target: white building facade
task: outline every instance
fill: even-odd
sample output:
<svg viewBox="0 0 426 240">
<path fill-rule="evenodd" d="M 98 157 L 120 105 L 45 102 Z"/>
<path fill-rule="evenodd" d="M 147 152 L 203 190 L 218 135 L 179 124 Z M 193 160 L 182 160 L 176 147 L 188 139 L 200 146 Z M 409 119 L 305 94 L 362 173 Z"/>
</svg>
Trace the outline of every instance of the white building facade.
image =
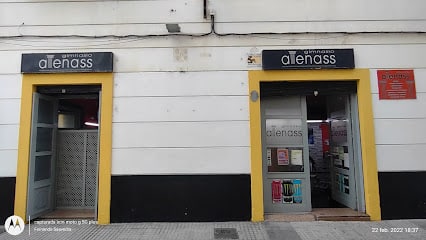
<svg viewBox="0 0 426 240">
<path fill-rule="evenodd" d="M 147 221 L 262 221 L 267 213 L 305 212 L 318 207 L 347 207 L 366 214 L 372 219 L 426 218 L 426 190 L 420 186 L 426 179 L 426 65 L 424 59 L 426 52 L 426 3 L 420 0 L 356 1 L 278 1 L 168 0 L 146 1 L 45 0 L 36 2 L 22 0 L 18 1 L 0 1 L 0 187 L 0 221 L 13 214 L 23 216 L 41 216 L 57 209 L 92 209 L 94 218 L 101 223 Z M 329 50 L 335 52 L 342 49 L 352 49 L 353 67 L 304 66 L 297 69 L 265 69 L 262 64 L 263 51 Z M 388 70 L 387 75 L 413 73 L 415 94 L 387 99 L 380 96 L 379 79 Z M 309 124 L 318 120 L 324 124 L 320 156 L 309 161 L 309 150 L 315 143 L 309 141 Z M 271 141 L 267 130 L 280 128 L 301 131 L 300 144 L 288 143 L 283 134 Z M 112 57 L 102 64 L 112 67 L 106 70 L 81 70 L 89 65 L 88 59 L 98 52 Z M 49 66 L 34 60 L 23 61 L 23 54 L 55 55 Z M 352 123 L 344 126 L 344 143 L 338 143 L 332 124 L 333 120 Z M 86 135 L 80 149 L 78 144 L 60 140 L 63 134 Z M 95 132 L 92 171 L 88 142 L 90 131 Z M 84 152 L 79 169 L 74 169 L 77 152 Z M 301 182 L 302 194 L 295 188 L 286 193 L 286 183 L 295 186 Z M 334 97 L 344 98 L 340 107 L 332 104 Z M 23 65 L 34 65 L 37 71 L 23 71 Z M 284 120 L 269 128 L 268 119 Z M 64 61 L 63 53 L 78 56 Z M 80 66 L 73 65 L 72 59 L 78 59 Z M 299 119 L 289 125 L 287 119 Z M 75 186 L 78 197 L 70 191 Z M 321 173 L 318 169 L 322 163 L 325 167 Z M 70 180 L 82 176 L 81 182 Z M 274 190 L 274 181 L 280 187 Z M 318 203 L 327 198 L 325 205 Z M 92 122 L 99 127 L 89 127 Z"/>
</svg>

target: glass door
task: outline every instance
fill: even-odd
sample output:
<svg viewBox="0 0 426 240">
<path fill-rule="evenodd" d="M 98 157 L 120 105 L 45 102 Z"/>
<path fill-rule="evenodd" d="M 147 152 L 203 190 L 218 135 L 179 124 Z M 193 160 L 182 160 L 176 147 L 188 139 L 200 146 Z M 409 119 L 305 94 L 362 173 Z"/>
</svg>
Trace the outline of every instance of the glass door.
<svg viewBox="0 0 426 240">
<path fill-rule="evenodd" d="M 357 209 L 357 194 L 356 194 L 354 154 L 353 138 L 350 103 L 349 95 L 338 95 L 336 96 L 329 96 L 327 100 L 328 101 L 330 129 L 330 156 L 331 182 L 332 198 L 338 202 L 352 209 Z"/>
<path fill-rule="evenodd" d="M 58 103 L 57 99 L 34 92 L 33 99 L 32 121 L 31 132 L 30 166 L 29 170 L 27 208 L 27 219 L 34 219 L 52 210 L 54 203 L 54 185 L 55 153 L 55 141 L 57 129 L 57 121 Z"/>
<path fill-rule="evenodd" d="M 302 212 L 311 211 L 310 186 L 310 177 L 309 160 L 306 118 L 306 98 L 301 96 L 290 96 L 286 97 L 265 97 L 261 99 L 262 129 L 263 167 L 264 201 L 265 213 L 275 213 Z"/>
</svg>

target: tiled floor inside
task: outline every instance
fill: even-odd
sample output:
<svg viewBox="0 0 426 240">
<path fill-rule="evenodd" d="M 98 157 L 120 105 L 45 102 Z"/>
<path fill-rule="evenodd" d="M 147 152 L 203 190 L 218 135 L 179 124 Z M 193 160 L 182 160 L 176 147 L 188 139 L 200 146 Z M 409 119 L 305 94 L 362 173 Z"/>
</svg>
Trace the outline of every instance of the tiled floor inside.
<svg viewBox="0 0 426 240">
<path fill-rule="evenodd" d="M 49 213 L 42 216 L 41 218 L 44 219 L 94 219 L 95 215 L 95 211 L 92 209 L 55 209 L 55 210 Z"/>
</svg>

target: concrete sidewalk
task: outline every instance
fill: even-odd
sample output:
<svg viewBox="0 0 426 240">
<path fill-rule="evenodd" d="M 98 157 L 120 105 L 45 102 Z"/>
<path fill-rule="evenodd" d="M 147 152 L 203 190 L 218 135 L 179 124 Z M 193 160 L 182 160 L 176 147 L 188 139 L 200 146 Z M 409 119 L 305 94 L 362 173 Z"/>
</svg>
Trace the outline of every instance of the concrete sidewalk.
<svg viewBox="0 0 426 240">
<path fill-rule="evenodd" d="M 158 240 L 192 240 L 236 239 L 257 240 L 312 240 L 369 239 L 422 240 L 426 239 L 426 220 L 394 220 L 390 221 L 370 222 L 328 222 L 324 221 L 304 222 L 264 222 L 260 223 L 240 222 L 198 223 L 127 223 L 104 225 L 91 224 L 75 221 L 75 222 L 48 224 L 43 223 L 27 225 L 23 233 L 17 236 L 12 236 L 5 232 L 0 235 L 0 240 L 21 239 L 59 240 L 64 239 L 93 239 L 106 240 L 111 239 L 116 240 L 125 239 Z"/>
</svg>

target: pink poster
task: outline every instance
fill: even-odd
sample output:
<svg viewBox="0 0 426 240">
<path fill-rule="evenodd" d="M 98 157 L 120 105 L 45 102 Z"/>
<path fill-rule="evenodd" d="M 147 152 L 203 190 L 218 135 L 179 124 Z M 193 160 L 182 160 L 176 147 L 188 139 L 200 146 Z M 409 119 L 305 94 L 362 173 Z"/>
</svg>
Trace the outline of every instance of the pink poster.
<svg viewBox="0 0 426 240">
<path fill-rule="evenodd" d="M 277 149 L 277 153 L 278 165 L 289 165 L 289 153 L 288 149 Z"/>
<path fill-rule="evenodd" d="M 272 191 L 272 199 L 273 203 L 281 203 L 282 201 L 282 187 L 281 180 L 273 180 L 271 185 Z"/>
</svg>

